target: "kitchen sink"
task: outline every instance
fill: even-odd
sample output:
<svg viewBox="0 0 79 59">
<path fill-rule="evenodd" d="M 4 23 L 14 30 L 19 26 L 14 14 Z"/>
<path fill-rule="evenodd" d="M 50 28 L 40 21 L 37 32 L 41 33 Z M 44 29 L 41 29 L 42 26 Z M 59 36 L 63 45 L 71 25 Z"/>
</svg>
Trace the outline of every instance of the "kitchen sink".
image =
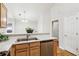
<svg viewBox="0 0 79 59">
<path fill-rule="evenodd" d="M 30 39 L 25 38 L 21 38 L 17 39 L 17 42 L 26 41 L 35 40 L 39 40 L 35 37 L 33 38 L 28 38 Z"/>
</svg>

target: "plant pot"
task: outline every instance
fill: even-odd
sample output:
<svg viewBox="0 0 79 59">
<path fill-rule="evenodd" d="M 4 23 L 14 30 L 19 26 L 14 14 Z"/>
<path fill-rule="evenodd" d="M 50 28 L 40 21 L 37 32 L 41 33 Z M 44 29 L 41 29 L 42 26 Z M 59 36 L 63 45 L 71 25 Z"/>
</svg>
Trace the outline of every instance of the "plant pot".
<svg viewBox="0 0 79 59">
<path fill-rule="evenodd" d="M 27 33 L 33 33 L 33 30 L 26 30 Z"/>
</svg>

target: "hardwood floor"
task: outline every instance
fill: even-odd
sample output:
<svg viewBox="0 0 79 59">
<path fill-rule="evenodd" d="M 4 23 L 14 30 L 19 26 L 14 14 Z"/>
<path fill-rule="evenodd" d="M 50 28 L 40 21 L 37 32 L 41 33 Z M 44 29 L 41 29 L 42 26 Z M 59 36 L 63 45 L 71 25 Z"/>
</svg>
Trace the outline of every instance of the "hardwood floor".
<svg viewBox="0 0 79 59">
<path fill-rule="evenodd" d="M 59 48 L 57 48 L 57 56 L 77 56 L 65 50 L 63 50 Z"/>
<path fill-rule="evenodd" d="M 70 52 L 59 48 L 59 41 L 57 41 L 57 56 L 77 56 L 75 55 Z"/>
</svg>

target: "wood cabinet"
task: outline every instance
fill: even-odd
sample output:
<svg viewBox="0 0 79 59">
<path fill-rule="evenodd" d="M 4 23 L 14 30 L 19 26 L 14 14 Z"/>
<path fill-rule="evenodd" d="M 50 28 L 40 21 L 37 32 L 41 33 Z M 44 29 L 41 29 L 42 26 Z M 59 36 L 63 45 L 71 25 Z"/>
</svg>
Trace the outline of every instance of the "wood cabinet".
<svg viewBox="0 0 79 59">
<path fill-rule="evenodd" d="M 14 47 L 16 48 L 15 55 L 18 56 L 29 56 L 29 44 L 18 44 Z"/>
<path fill-rule="evenodd" d="M 45 41 L 42 41 L 41 44 L 41 56 L 53 56 L 53 41 L 49 40 Z"/>
<path fill-rule="evenodd" d="M 56 56 L 57 54 L 57 47 L 58 45 L 57 40 L 45 40 L 47 41 L 43 41 L 39 42 L 41 41 L 35 42 L 25 43 L 24 45 L 24 43 L 13 45 L 10 51 L 10 54 L 13 56 Z"/>
<path fill-rule="evenodd" d="M 7 25 L 7 9 L 4 4 L 0 3 L 0 27 L 6 27 Z"/>
<path fill-rule="evenodd" d="M 16 50 L 15 54 L 16 52 L 16 56 L 29 56 L 29 49 L 28 48 L 24 49 Z"/>
<path fill-rule="evenodd" d="M 57 56 L 57 50 L 58 44 L 58 40 L 54 39 L 54 40 L 42 41 L 41 44 L 41 56 Z"/>
<path fill-rule="evenodd" d="M 12 45 L 11 49 L 10 47 L 10 54 L 11 56 L 15 56 L 15 45 Z"/>
<path fill-rule="evenodd" d="M 40 56 L 40 42 L 32 42 L 34 43 L 30 43 L 30 56 Z"/>
<path fill-rule="evenodd" d="M 13 56 L 40 56 L 40 42 L 31 42 L 33 43 L 29 43 L 23 44 L 24 43 L 20 44 L 13 45 L 11 49 L 10 50 L 10 55 Z"/>
<path fill-rule="evenodd" d="M 17 44 L 15 47 L 16 50 L 15 53 L 16 56 L 29 56 L 29 44 Z"/>
<path fill-rule="evenodd" d="M 29 44 L 15 44 L 17 45 L 13 45 L 10 50 L 10 55 L 13 56 L 29 56 Z"/>
<path fill-rule="evenodd" d="M 57 56 L 57 48 L 59 43 L 58 40 L 54 39 L 56 40 L 53 40 L 53 46 L 52 44 L 53 50 L 53 56 Z"/>
</svg>

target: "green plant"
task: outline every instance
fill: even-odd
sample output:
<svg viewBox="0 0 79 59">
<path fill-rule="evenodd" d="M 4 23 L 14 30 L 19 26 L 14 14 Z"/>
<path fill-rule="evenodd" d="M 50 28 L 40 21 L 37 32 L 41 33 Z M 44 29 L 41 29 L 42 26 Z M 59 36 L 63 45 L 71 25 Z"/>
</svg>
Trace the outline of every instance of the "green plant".
<svg viewBox="0 0 79 59">
<path fill-rule="evenodd" d="M 2 35 L 0 32 L 0 41 L 3 41 L 8 40 L 8 36 L 6 35 Z"/>
<path fill-rule="evenodd" d="M 27 33 L 32 33 L 33 31 L 33 29 L 31 28 L 25 28 Z"/>
</svg>

